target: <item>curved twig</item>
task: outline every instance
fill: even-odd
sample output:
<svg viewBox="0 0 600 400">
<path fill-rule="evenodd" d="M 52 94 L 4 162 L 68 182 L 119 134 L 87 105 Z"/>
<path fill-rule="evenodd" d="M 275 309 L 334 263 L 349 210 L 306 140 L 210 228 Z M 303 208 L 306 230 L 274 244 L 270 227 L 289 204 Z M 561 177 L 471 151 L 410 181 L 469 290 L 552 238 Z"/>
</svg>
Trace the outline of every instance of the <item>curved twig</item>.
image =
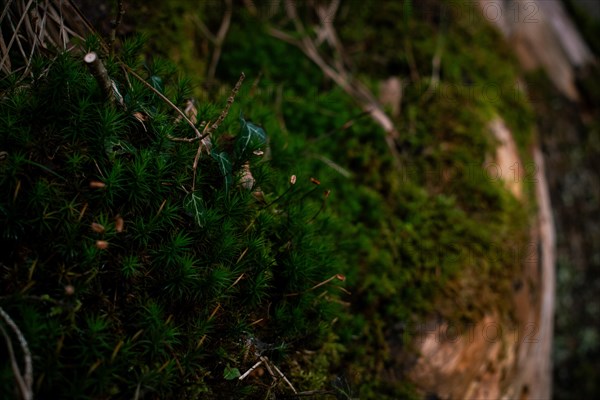
<svg viewBox="0 0 600 400">
<path fill-rule="evenodd" d="M 23 399 L 26 400 L 31 400 L 33 397 L 33 391 L 32 387 L 33 383 L 33 377 L 32 358 L 27 341 L 18 327 L 9 315 L 0 306 L 0 316 L 16 335 L 23 353 L 25 368 L 24 374 L 22 375 L 14 354 L 10 338 L 6 331 L 0 325 L 0 332 L 2 332 L 6 342 L 13 371 Z"/>
<path fill-rule="evenodd" d="M 294 25 L 296 32 L 300 34 L 301 38 L 297 39 L 291 35 L 273 27 L 269 27 L 269 33 L 273 36 L 297 47 L 322 70 L 325 75 L 331 79 L 358 103 L 364 112 L 368 112 L 376 123 L 382 127 L 386 133 L 385 139 L 397 167 L 400 167 L 400 160 L 395 141 L 400 137 L 392 120 L 385 112 L 374 96 L 367 87 L 357 80 L 353 79 L 343 64 L 343 47 L 337 36 L 331 20 L 334 16 L 327 14 L 337 11 L 337 5 L 335 1 L 328 10 L 322 7 L 321 11 L 317 10 L 322 20 L 321 30 L 326 34 L 334 51 L 338 52 L 338 60 L 333 67 L 327 62 L 319 51 L 314 41 L 308 33 L 297 14 L 295 1 L 287 0 L 284 5 L 288 17 Z"/>
</svg>

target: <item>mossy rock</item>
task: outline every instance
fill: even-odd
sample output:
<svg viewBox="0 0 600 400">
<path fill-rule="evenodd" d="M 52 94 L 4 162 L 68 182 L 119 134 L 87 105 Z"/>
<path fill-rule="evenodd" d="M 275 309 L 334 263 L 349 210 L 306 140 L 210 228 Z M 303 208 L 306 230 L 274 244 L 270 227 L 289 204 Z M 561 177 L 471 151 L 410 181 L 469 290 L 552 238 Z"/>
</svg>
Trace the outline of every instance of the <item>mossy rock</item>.
<svg viewBox="0 0 600 400">
<path fill-rule="evenodd" d="M 389 75 L 411 75 L 411 62 L 419 66 L 418 77 L 407 84 L 397 125 L 402 138 L 397 144 L 404 170 L 397 171 L 385 142 L 385 133 L 297 49 L 268 35 L 265 23 L 239 10 L 235 11 L 217 75 L 223 85 L 208 93 L 177 78 L 177 70 L 164 61 L 138 58 L 134 39 L 124 44 L 120 57 L 181 108 L 192 92 L 204 101 L 197 104 L 199 120 L 216 120 L 241 69 L 248 77 L 230 112 L 213 137 L 213 156 L 201 156 L 194 183 L 192 165 L 197 148 L 194 144 L 174 142 L 169 137 L 193 137 L 194 133 L 157 95 L 119 68 L 116 59 L 103 57 L 124 98 L 126 108 L 104 104 L 96 84 L 77 57 L 68 55 L 40 63 L 37 79 L 17 87 L 7 87 L 1 104 L 2 150 L 9 149 L 1 170 L 3 243 L 14 250 L 2 256 L 7 296 L 0 303 L 22 328 L 36 356 L 36 390 L 43 395 L 59 388 L 65 397 L 131 397 L 136 391 L 157 398 L 211 397 L 238 398 L 290 394 L 284 383 L 271 388 L 268 374 L 235 380 L 257 361 L 252 349 L 258 347 L 286 373 L 298 390 L 318 390 L 344 398 L 406 398 L 420 395 L 402 374 L 394 381 L 386 378 L 385 370 L 395 366 L 389 339 L 399 328 L 435 315 L 467 323 L 479 318 L 486 310 L 500 308 L 510 319 L 511 309 L 501 301 L 520 269 L 512 257 L 515 242 L 526 242 L 531 198 L 520 204 L 500 182 L 486 179 L 484 162 L 497 145 L 485 128 L 491 117 L 501 114 L 513 131 L 525 162 L 533 122 L 525 99 L 504 90 L 496 103 L 468 94 L 467 85 L 500 82 L 505 88 L 514 85 L 518 72 L 507 50 L 494 50 L 502 39 L 481 21 L 469 24 L 462 14 L 450 14 L 444 22 L 419 12 L 420 3 L 386 4 L 384 13 L 365 3 L 348 2 L 340 19 L 341 26 L 365 26 L 365 36 L 355 37 L 352 30 L 340 29 L 341 39 L 351 48 L 367 46 L 351 54 L 368 87 Z M 169 33 L 177 40 L 158 40 L 159 33 L 148 32 L 152 51 L 168 55 L 172 49 L 191 49 L 198 32 L 189 34 L 187 23 L 197 17 L 216 27 L 221 15 L 183 3 L 172 3 L 185 18 Z M 239 112 L 269 134 L 264 159 L 247 152 L 239 159 L 231 143 L 240 134 Z M 445 39 L 439 91 L 429 95 L 430 65 L 442 34 Z M 201 75 L 205 64 L 186 50 L 179 60 L 188 73 Z M 239 185 L 246 160 L 264 200 Z M 386 41 L 399 37 L 410 38 L 414 61 Z M 2 374 L 4 394 L 13 389 L 9 365 Z M 346 277 L 349 294 L 338 289 L 339 278 L 317 286 L 338 274 Z M 125 230 L 117 232 L 115 218 L 123 218 Z M 98 190 L 89 187 L 90 180 L 106 185 Z M 92 222 L 104 226 L 102 233 L 92 231 Z M 179 20 L 165 13 L 152 18 Z M 108 249 L 98 248 L 98 240 L 108 242 Z M 468 43 L 481 43 L 473 54 Z M 401 352 L 413 351 L 403 342 Z M 454 178 L 444 181 L 442 171 Z"/>
</svg>

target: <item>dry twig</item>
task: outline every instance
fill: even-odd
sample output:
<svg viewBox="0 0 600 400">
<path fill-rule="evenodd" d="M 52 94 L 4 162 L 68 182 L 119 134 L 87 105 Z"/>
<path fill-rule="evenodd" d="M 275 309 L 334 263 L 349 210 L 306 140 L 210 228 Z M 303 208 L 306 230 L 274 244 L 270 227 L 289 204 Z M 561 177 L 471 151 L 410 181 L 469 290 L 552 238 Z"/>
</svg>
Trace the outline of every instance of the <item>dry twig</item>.
<svg viewBox="0 0 600 400">
<path fill-rule="evenodd" d="M 33 377 L 32 358 L 27 341 L 18 327 L 9 315 L 0 306 L 0 316 L 5 323 L 10 327 L 17 337 L 23 353 L 25 369 L 24 374 L 21 374 L 21 372 L 15 357 L 10 337 L 0 324 L 0 329 L 5 339 L 11 361 L 11 366 L 21 393 L 23 400 L 31 400 L 33 397 L 33 391 L 32 387 L 33 383 Z"/>
<path fill-rule="evenodd" d="M 333 66 L 326 61 L 324 55 L 319 52 L 315 40 L 311 38 L 297 14 L 296 2 L 292 0 L 286 0 L 285 7 L 288 18 L 292 21 L 297 32 L 301 35 L 300 39 L 271 26 L 269 30 L 270 34 L 297 47 L 322 70 L 324 74 L 335 82 L 358 103 L 363 110 L 368 113 L 386 132 L 386 142 L 397 166 L 400 166 L 399 156 L 395 141 L 399 139 L 399 135 L 391 119 L 384 111 L 370 90 L 360 82 L 353 79 L 345 67 L 343 61 L 345 59 L 342 45 L 335 31 L 332 22 L 338 7 L 338 1 L 334 0 L 329 7 L 317 6 L 316 10 L 321 19 L 320 36 L 325 38 L 333 49 L 336 61 Z"/>
<path fill-rule="evenodd" d="M 114 50 L 114 43 L 116 38 L 116 34 L 119 27 L 122 21 L 123 15 L 125 14 L 125 10 L 123 4 L 123 0 L 117 0 L 117 14 L 115 20 L 111 21 L 111 30 L 108 45 L 112 53 Z"/>
<path fill-rule="evenodd" d="M 202 149 L 206 149 L 209 153 L 212 145 L 210 140 L 210 136 L 220 125 L 227 116 L 231 106 L 234 101 L 237 94 L 246 75 L 242 72 L 238 81 L 232 90 L 225 106 L 215 123 L 211 125 L 207 122 L 206 127 L 202 133 L 195 158 L 193 164 L 193 173 L 192 192 L 195 188 L 196 174 L 198 164 Z"/>
<path fill-rule="evenodd" d="M 238 81 L 232 90 L 225 106 L 217 120 L 211 125 L 205 122 L 201 123 L 201 126 L 204 126 L 202 133 L 197 129 L 195 125 L 186 114 L 165 96 L 153 87 L 140 76 L 136 73 L 128 66 L 121 62 L 122 67 L 158 96 L 178 113 L 180 118 L 184 119 L 195 132 L 195 137 L 189 138 L 181 138 L 170 136 L 166 136 L 170 141 L 193 143 L 191 142 L 200 141 L 196 155 L 193 164 L 193 175 L 192 192 L 195 188 L 195 177 L 199 159 L 203 149 L 206 149 L 208 153 L 211 147 L 210 136 L 220 125 L 226 117 L 245 78 L 243 71 Z"/>
<path fill-rule="evenodd" d="M 233 10 L 232 5 L 232 0 L 226 0 L 225 3 L 226 9 L 219 29 L 216 35 L 213 35 L 200 18 L 195 15 L 194 21 L 201 31 L 214 46 L 213 52 L 207 74 L 207 79 L 210 81 L 214 80 L 216 70 L 222 51 L 222 47 L 229 29 Z"/>
<path fill-rule="evenodd" d="M 207 135 L 212 134 L 220 125 L 227 116 L 231 106 L 233 103 L 238 93 L 245 78 L 245 74 L 242 72 L 238 81 L 232 90 L 230 95 L 228 99 L 227 98 L 227 103 L 220 115 L 213 125 L 207 130 Z"/>
<path fill-rule="evenodd" d="M 289 380 L 278 367 L 265 356 L 262 356 L 258 350 L 255 350 L 255 355 L 259 360 L 254 365 L 238 378 L 239 380 L 243 380 L 253 372 L 257 368 L 261 365 L 264 365 L 267 370 L 275 383 L 281 378 L 292 390 L 294 394 L 297 394 L 298 392 Z"/>
<path fill-rule="evenodd" d="M 84 61 L 90 72 L 93 75 L 100 87 L 104 97 L 109 103 L 114 103 L 115 97 L 113 93 L 113 89 L 112 82 L 105 67 L 99 57 L 95 52 L 88 52 L 84 57 Z"/>
<path fill-rule="evenodd" d="M 136 73 L 130 67 L 123 63 L 120 65 L 143 84 L 157 95 L 166 103 L 178 113 L 192 128 L 196 134 L 196 137 L 188 139 L 168 137 L 170 140 L 177 141 L 194 142 L 192 141 L 200 140 L 203 138 L 202 136 L 196 127 L 183 112 L 165 96 L 153 87 L 140 76 Z"/>
<path fill-rule="evenodd" d="M 18 69 L 22 71 L 20 79 L 24 78 L 30 71 L 31 62 L 34 55 L 41 52 L 55 53 L 55 49 L 70 50 L 71 38 L 77 38 L 82 40 L 86 33 L 94 32 L 94 30 L 71 0 L 39 0 L 17 1 L 11 0 L 4 3 L 0 16 L 3 33 L 0 37 L 0 71 L 7 73 L 15 72 L 12 67 L 17 64 L 23 66 Z"/>
</svg>

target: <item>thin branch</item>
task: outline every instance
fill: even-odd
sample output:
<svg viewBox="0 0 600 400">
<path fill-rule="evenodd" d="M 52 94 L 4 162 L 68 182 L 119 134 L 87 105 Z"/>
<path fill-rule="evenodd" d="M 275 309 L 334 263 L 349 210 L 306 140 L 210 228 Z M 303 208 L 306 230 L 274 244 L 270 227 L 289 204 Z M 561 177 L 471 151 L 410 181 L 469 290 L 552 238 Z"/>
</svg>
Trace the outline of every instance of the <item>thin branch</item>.
<svg viewBox="0 0 600 400">
<path fill-rule="evenodd" d="M 138 382 L 138 385 L 136 387 L 136 391 L 135 389 L 133 400 L 138 400 L 140 396 L 141 382 Z"/>
<path fill-rule="evenodd" d="M 202 139 L 202 136 L 196 127 L 189 119 L 182 110 L 181 110 L 166 97 L 147 82 L 143 78 L 133 71 L 130 67 L 123 63 L 121 63 L 121 66 L 148 88 L 160 97 L 164 101 L 176 111 L 192 128 L 196 134 L 195 138 L 188 139 L 174 138 L 169 136 L 168 139 L 175 141 L 182 141 L 191 142 Z"/>
<path fill-rule="evenodd" d="M 260 356 L 260 359 L 264 364 L 268 372 L 274 381 L 278 380 L 277 379 L 277 377 L 275 375 L 267 357 L 265 356 Z"/>
<path fill-rule="evenodd" d="M 334 62 L 335 66 L 338 71 L 344 69 L 344 62 L 346 58 L 344 49 L 338 37 L 333 25 L 334 20 L 340 4 L 340 0 L 333 0 L 327 8 L 325 5 L 320 5 L 316 7 L 316 11 L 319 17 L 319 19 L 322 25 L 320 32 L 324 39 L 326 39 L 331 47 L 337 52 L 337 57 L 334 57 Z"/>
<path fill-rule="evenodd" d="M 62 1 L 59 1 L 59 23 L 60 39 L 62 39 L 62 41 L 63 49 L 66 50 L 67 48 L 68 36 L 66 31 L 65 28 L 64 20 L 62 12 Z"/>
<path fill-rule="evenodd" d="M 21 78 L 24 78 L 28 73 L 30 69 L 32 60 L 35 52 L 39 41 L 41 45 L 40 37 L 46 20 L 46 14 L 44 13 L 41 23 L 36 22 L 34 27 L 30 26 L 32 21 L 29 18 L 25 20 L 26 25 L 26 29 L 30 38 L 32 37 L 33 41 L 29 55 L 25 60 L 26 63 L 24 71 Z M 37 6 L 35 10 L 35 15 L 39 15 L 38 14 Z"/>
<path fill-rule="evenodd" d="M 15 28 L 10 14 L 6 16 L 8 17 L 7 18 L 11 27 L 15 33 L 17 46 L 24 60 L 25 60 L 27 56 L 26 55 L 21 42 L 21 34 L 20 36 Z M 29 21 L 27 17 L 24 21 L 24 22 Z"/>
<path fill-rule="evenodd" d="M 87 18 L 81 11 L 77 5 L 75 4 L 73 0 L 67 0 L 71 9 L 73 10 L 85 27 L 88 33 L 92 33 L 99 37 L 101 36 L 96 32 L 94 27 L 90 24 Z M 106 53 L 110 52 L 104 40 L 100 40 L 100 44 L 104 52 Z"/>
<path fill-rule="evenodd" d="M 11 69 L 11 63 L 9 57 L 4 65 L 4 63 L 0 65 L 0 70 L 4 70 L 6 73 L 10 73 Z M 2 35 L 0 35 L 0 54 L 7 54 L 8 50 L 5 43 L 4 44 L 4 39 Z"/>
<path fill-rule="evenodd" d="M 294 187 L 296 180 L 296 176 L 294 175 L 293 174 L 290 180 L 290 186 L 280 195 L 274 200 L 264 206 L 262 209 L 266 209 L 270 207 L 281 199 Z"/>
<path fill-rule="evenodd" d="M 202 134 L 202 138 L 199 142 L 197 152 L 194 159 L 192 167 L 193 171 L 192 184 L 192 192 L 196 191 L 195 190 L 195 186 L 196 180 L 197 168 L 199 161 L 200 156 L 203 148 L 207 148 L 207 153 L 210 153 L 211 144 L 210 137 L 205 133 L 208 127 L 208 124 L 206 124 Z"/>
<path fill-rule="evenodd" d="M 4 8 L 1 15 L 0 16 L 0 22 L 1 22 L 7 13 L 11 5 L 14 0 L 8 0 L 5 4 Z"/>
<path fill-rule="evenodd" d="M 84 60 L 91 74 L 93 75 L 100 87 L 104 97 L 109 103 L 114 103 L 115 99 L 113 91 L 112 82 L 105 67 L 99 57 L 95 52 L 89 52 L 84 56 Z"/>
<path fill-rule="evenodd" d="M 305 391 L 296 393 L 291 395 L 288 395 L 288 397 L 292 397 L 296 398 L 301 397 L 306 397 L 310 396 L 313 397 L 319 395 L 330 395 L 333 397 L 337 397 L 336 392 L 332 391 L 324 390 L 308 390 L 310 391 Z"/>
<path fill-rule="evenodd" d="M 62 15 L 62 8 L 57 12 L 52 6 L 48 9 L 46 11 L 50 18 L 52 20 L 58 24 L 60 29 L 59 34 L 59 40 L 61 37 L 63 29 L 66 35 L 67 33 L 74 37 L 79 38 L 77 39 L 83 40 L 83 37 L 76 32 L 72 29 L 64 25 L 64 21 Z M 66 50 L 66 42 L 63 42 L 63 46 Z"/>
<path fill-rule="evenodd" d="M 110 49 L 111 53 L 114 53 L 114 43 L 116 38 L 116 34 L 119 27 L 122 21 L 123 16 L 125 12 L 123 4 L 123 0 L 117 0 L 117 14 L 115 20 L 111 21 L 111 29 L 108 46 Z"/>
<path fill-rule="evenodd" d="M 207 124 L 200 138 L 200 142 L 198 148 L 193 164 L 193 172 L 192 193 L 195 189 L 196 173 L 200 156 L 203 148 L 207 149 L 207 153 L 209 153 L 211 148 L 210 135 L 216 130 L 226 117 L 233 102 L 238 92 L 245 77 L 243 71 L 238 81 L 232 90 L 225 107 L 218 118 L 213 125 Z"/>
<path fill-rule="evenodd" d="M 207 73 L 208 82 L 214 80 L 216 70 L 221 54 L 223 44 L 230 26 L 233 9 L 232 4 L 232 0 L 226 0 L 225 3 L 226 7 L 221 24 L 216 36 L 212 33 L 200 18 L 196 14 L 193 18 L 193 21 L 201 32 L 214 46 L 213 52 Z"/>
<path fill-rule="evenodd" d="M 33 381 L 33 377 L 32 358 L 27 341 L 18 327 L 9 315 L 0 306 L 0 316 L 13 331 L 17 337 L 23 353 L 25 368 L 24 376 L 21 375 L 20 370 L 15 359 L 10 338 L 4 329 L 0 326 L 1 331 L 5 338 L 11 359 L 12 368 L 23 398 L 25 400 L 29 400 L 33 399 L 33 391 L 32 387 Z"/>
<path fill-rule="evenodd" d="M 177 142 L 182 142 L 191 143 L 200 140 L 200 137 L 196 136 L 197 137 L 188 138 L 184 138 L 174 137 L 170 135 L 168 135 L 167 138 L 172 141 Z"/>
<path fill-rule="evenodd" d="M 390 117 L 383 110 L 381 106 L 368 88 L 358 81 L 353 80 L 341 61 L 343 57 L 343 49 L 331 21 L 334 15 L 325 15 L 338 9 L 335 1 L 328 10 L 318 11 L 321 17 L 323 25 L 321 29 L 326 32 L 334 50 L 338 55 L 338 61 L 335 68 L 327 63 L 321 54 L 297 15 L 296 4 L 294 0 L 287 0 L 284 5 L 288 17 L 293 23 L 297 32 L 301 35 L 301 39 L 296 39 L 289 34 L 273 27 L 269 27 L 269 33 L 273 36 L 296 46 L 323 71 L 323 73 L 337 84 L 359 104 L 363 111 L 368 112 L 371 116 L 386 132 L 386 141 L 397 167 L 400 167 L 400 158 L 395 141 L 400 137 Z"/>
<path fill-rule="evenodd" d="M 195 14 L 194 13 L 193 20 L 193 21 L 197 26 L 200 30 L 204 36 L 206 36 L 209 41 L 214 44 L 216 42 L 216 38 L 210 31 L 206 26 L 202 20 Z"/>
<path fill-rule="evenodd" d="M 284 381 L 285 381 L 295 394 L 299 393 L 297 391 L 288 379 L 275 364 L 272 364 L 273 367 Z"/>
<path fill-rule="evenodd" d="M 208 71 L 208 80 L 211 81 L 213 80 L 216 72 L 216 68 L 218 64 L 222 51 L 222 47 L 230 25 L 232 14 L 232 0 L 226 0 L 226 10 L 214 43 L 214 48 L 211 60 Z"/>
<path fill-rule="evenodd" d="M 237 379 L 242 380 L 244 379 L 257 368 L 264 362 L 261 360 L 260 360 L 256 363 L 248 370 L 242 375 Z"/>
<path fill-rule="evenodd" d="M 200 156 L 203 148 L 210 149 L 210 140 L 205 140 L 216 130 L 226 117 L 245 77 L 243 71 L 238 81 L 232 90 L 226 105 L 218 119 L 212 125 L 206 124 L 202 133 L 199 132 L 195 125 L 188 117 L 185 113 L 174 104 L 165 96 L 153 87 L 140 76 L 136 73 L 128 66 L 123 63 L 120 65 L 157 95 L 177 112 L 192 128 L 197 136 L 190 138 L 179 138 L 168 135 L 167 137 L 170 141 L 193 143 L 191 142 L 200 141 L 196 155 L 192 166 L 193 172 L 192 193 L 195 188 L 195 182 L 196 172 Z"/>
<path fill-rule="evenodd" d="M 211 135 L 221 124 L 228 114 L 229 110 L 235 99 L 245 78 L 245 74 L 242 72 L 238 81 L 232 90 L 225 107 L 218 118 L 213 125 L 208 128 L 205 136 Z"/>
<path fill-rule="evenodd" d="M 7 346 L 8 354 L 9 358 L 11 362 L 11 367 L 16 381 L 20 391 L 24 398 L 27 391 L 23 376 L 21 374 L 19 366 L 15 356 L 13 347 L 11 341 L 10 337 L 2 326 L 0 324 L 0 331 L 4 337 Z"/>
<path fill-rule="evenodd" d="M 16 39 L 18 35 L 18 31 L 25 19 L 28 15 L 28 11 L 32 4 L 34 0 L 29 0 L 25 7 L 24 11 L 22 14 L 20 19 L 17 24 L 13 34 L 7 46 L 6 44 L 7 51 L 0 62 L 0 68 L 2 68 L 9 55 L 9 52 L 15 39 Z M 2 18 L 4 17 L 4 13 L 8 8 L 8 4 L 3 12 Z"/>
</svg>

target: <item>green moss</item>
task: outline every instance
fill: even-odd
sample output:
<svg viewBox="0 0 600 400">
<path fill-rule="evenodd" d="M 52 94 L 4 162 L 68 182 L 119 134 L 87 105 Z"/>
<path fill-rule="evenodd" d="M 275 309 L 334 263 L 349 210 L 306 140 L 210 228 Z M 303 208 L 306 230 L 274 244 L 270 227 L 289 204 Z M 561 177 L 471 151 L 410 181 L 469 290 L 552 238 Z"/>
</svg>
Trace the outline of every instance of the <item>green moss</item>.
<svg viewBox="0 0 600 400">
<path fill-rule="evenodd" d="M 2 191 L 27 200 L 27 208 L 7 198 L 0 209 L 4 221 L 3 240 L 23 244 L 1 261 L 21 277 L 7 286 L 13 316 L 25 309 L 44 328 L 49 305 L 31 298 L 47 294 L 62 305 L 54 311 L 62 318 L 45 332 L 52 342 L 65 342 L 61 350 L 40 350 L 46 373 L 39 387 L 48 390 L 75 376 L 81 386 L 65 385 L 71 396 L 130 395 L 138 387 L 152 395 L 256 397 L 271 393 L 267 376 L 242 382 L 222 378 L 235 368 L 242 373 L 257 362 L 247 343 L 260 344 L 273 362 L 283 367 L 299 390 L 328 390 L 343 398 L 417 398 L 418 392 L 403 378 L 393 383 L 385 378 L 387 369 L 399 370 L 393 349 L 398 325 L 406 326 L 434 314 L 458 323 L 474 321 L 493 308 L 510 317 L 509 296 L 513 279 L 520 271 L 532 199 L 530 188 L 523 206 L 484 168 L 497 146 L 486 126 L 495 115 L 502 116 L 515 136 L 523 162 L 527 163 L 533 120 L 527 101 L 514 89 L 519 71 L 497 33 L 456 1 L 443 19 L 437 18 L 440 1 L 372 3 L 346 2 L 337 19 L 342 39 L 361 77 L 370 88 L 391 74 L 406 77 L 401 112 L 397 120 L 401 171 L 396 170 L 382 131 L 300 51 L 268 35 L 264 22 L 236 9 L 217 73 L 224 85 L 213 92 L 226 93 L 242 69 L 248 77 L 225 122 L 215 134 L 213 156 L 201 158 L 193 194 L 190 190 L 195 145 L 170 142 L 167 135 L 185 137 L 193 135 L 153 93 L 109 63 L 125 96 L 127 111 L 102 105 L 95 82 L 71 57 L 63 56 L 37 85 L 15 90 L 1 102 L 3 148 L 11 148 L 10 161 L 3 163 Z M 210 27 L 218 26 L 221 9 L 174 2 L 159 9 L 140 9 L 151 23 L 145 28 L 152 52 L 169 56 L 201 82 L 205 61 L 193 20 L 201 16 Z M 241 129 L 236 118 L 241 112 L 268 133 L 267 161 L 251 158 L 251 169 L 267 205 L 235 185 L 243 161 L 227 146 L 227 138 Z M 168 63 L 136 56 L 139 41 L 132 37 L 121 52 L 159 90 L 181 105 L 192 91 Z M 199 119 L 215 121 L 226 98 L 198 104 Z M 440 87 L 430 93 L 431 60 L 441 43 Z M 349 294 L 335 288 L 337 281 L 313 288 L 336 274 L 344 274 Z M 61 239 L 51 250 L 32 246 L 50 235 Z M 126 222 L 126 232 L 116 232 L 113 219 L 118 213 Z M 102 235 L 88 231 L 92 221 L 107 227 Z M 89 179 L 105 182 L 104 190 L 90 190 Z M 101 340 L 95 344 L 74 332 L 93 333 Z M 143 125 L 132 116 L 135 111 L 150 116 Z M 108 240 L 109 251 L 98 250 L 95 240 Z M 74 285 L 76 296 L 65 296 L 63 286 Z M 30 121 L 30 109 L 44 117 Z M 200 99 L 211 98 L 206 92 L 195 89 Z M 290 187 L 289 176 L 296 175 L 299 182 Z M 31 268 L 43 275 L 26 276 Z M 398 345 L 410 353 L 407 342 Z M 73 358 L 85 352 L 86 360 Z"/>
<path fill-rule="evenodd" d="M 339 312 L 333 283 L 313 289 L 315 285 L 340 272 L 326 233 L 321 233 L 322 218 L 314 218 L 322 200 L 306 176 L 297 183 L 284 201 L 267 208 L 239 184 L 241 168 L 247 161 L 269 202 L 291 184 L 273 181 L 273 169 L 250 151 L 230 151 L 216 139 L 212 155 L 201 157 L 197 175 L 191 170 L 197 146 L 168 139 L 191 135 L 189 126 L 177 121 L 173 111 L 155 94 L 107 61 L 108 70 L 119 71 L 113 75 L 124 99 L 123 107 L 104 104 L 97 85 L 76 55 L 64 54 L 47 61 L 47 71 L 34 81 L 7 88 L 0 102 L 0 146 L 8 155 L 2 160 L 0 186 L 4 195 L 0 204 L 3 255 L 2 306 L 15 320 L 28 340 L 34 359 L 37 395 L 71 398 L 130 397 L 137 391 L 153 397 L 193 397 L 201 393 L 246 393 L 249 388 L 260 394 L 257 378 L 242 382 L 222 380 L 222 369 L 228 363 L 247 370 L 256 360 L 241 357 L 250 351 L 242 338 L 251 337 L 271 345 L 260 351 L 282 365 L 295 350 L 318 346 L 331 330 L 330 322 Z M 156 60 L 141 64 L 137 72 L 180 105 L 187 91 L 169 64 Z M 7 397 L 14 387 L 9 364 L 3 364 L 1 392 Z M 241 130 L 237 138 L 247 144 L 248 124 L 239 125 L 232 116 L 224 126 Z M 221 112 L 213 105 L 206 105 L 197 117 L 207 120 Z M 229 169 L 222 169 L 224 158 L 230 160 Z M 280 385 L 269 390 L 285 391 Z M 265 142 L 249 141 L 260 147 Z"/>
<path fill-rule="evenodd" d="M 346 48 L 357 49 L 353 57 L 361 73 L 369 79 L 410 72 L 409 62 L 396 47 L 385 42 L 409 34 L 420 78 L 409 82 L 403 94 L 402 114 L 398 120 L 401 131 L 402 172 L 396 173 L 385 143 L 383 132 L 366 118 L 362 118 L 346 129 L 337 129 L 361 113 L 344 92 L 312 77 L 310 84 L 302 84 L 304 77 L 320 76 L 317 67 L 306 64 L 305 58 L 290 46 L 286 58 L 277 56 L 285 45 L 264 34 L 255 22 L 242 19 L 232 26 L 227 50 L 224 54 L 224 65 L 238 65 L 245 59 L 252 63 L 261 60 L 261 76 L 252 103 L 253 108 L 268 108 L 274 100 L 267 95 L 279 91 L 277 115 L 268 116 L 260 122 L 285 130 L 281 136 L 272 135 L 273 166 L 283 168 L 290 163 L 306 165 L 333 188 L 329 210 L 332 215 L 331 229 L 336 232 L 338 253 L 344 256 L 347 276 L 355 291 L 350 299 L 353 318 L 347 318 L 340 334 L 341 340 L 351 348 L 342 362 L 351 370 L 360 365 L 361 374 L 350 379 L 355 386 L 367 385 L 361 394 L 367 398 L 395 392 L 380 381 L 381 363 L 389 363 L 389 356 L 384 349 L 390 327 L 381 321 L 411 322 L 415 317 L 438 313 L 458 323 L 473 321 L 492 309 L 498 309 L 510 320 L 511 304 L 505 300 L 511 293 L 512 280 L 520 272 L 525 254 L 530 210 L 511 195 L 485 167 L 497 144 L 487 130 L 487 123 L 497 115 L 502 116 L 515 136 L 524 163 L 529 162 L 528 150 L 534 119 L 527 101 L 516 86 L 518 73 L 515 61 L 497 33 L 476 18 L 477 14 L 456 12 L 447 16 L 446 28 L 412 13 L 406 25 L 395 23 L 405 19 L 406 8 L 389 2 L 383 10 L 365 5 L 351 4 L 338 22 Z M 437 35 L 444 35 L 440 86 L 433 93 L 428 93 L 431 60 L 436 50 Z M 533 204 L 531 182 L 526 182 L 526 204 Z M 354 319 L 357 313 L 369 316 L 360 323 Z M 224 76 L 230 78 L 234 75 L 225 68 Z M 360 39 L 351 36 L 361 30 Z"/>
</svg>

